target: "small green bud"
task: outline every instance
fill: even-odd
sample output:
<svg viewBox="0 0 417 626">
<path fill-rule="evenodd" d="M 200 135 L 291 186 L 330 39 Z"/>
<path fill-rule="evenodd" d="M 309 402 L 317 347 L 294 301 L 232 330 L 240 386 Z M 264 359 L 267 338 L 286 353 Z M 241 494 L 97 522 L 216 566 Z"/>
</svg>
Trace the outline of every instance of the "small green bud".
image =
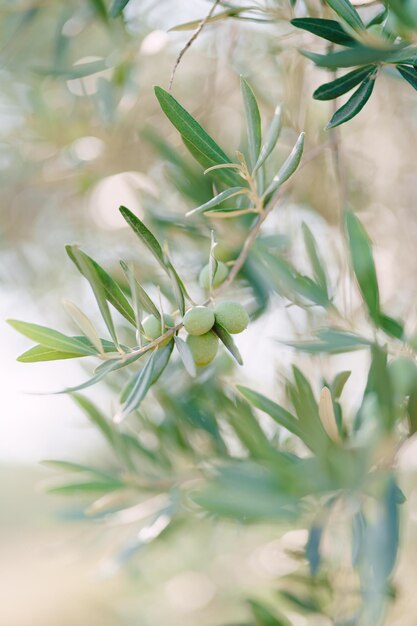
<svg viewBox="0 0 417 626">
<path fill-rule="evenodd" d="M 215 315 L 216 321 L 231 334 L 237 334 L 243 332 L 247 327 L 249 323 L 249 317 L 245 308 L 239 303 L 229 301 L 225 301 L 218 304 L 215 309 Z"/>
<path fill-rule="evenodd" d="M 403 398 L 411 393 L 413 388 L 417 387 L 417 365 L 413 359 L 405 357 L 399 357 L 392 360 L 389 364 L 388 369 L 394 389 L 393 390 L 397 395 Z"/>
<path fill-rule="evenodd" d="M 142 325 L 146 339 L 152 341 L 156 339 L 161 336 L 162 332 L 162 328 L 161 321 L 153 315 L 149 315 L 142 320 Z M 172 316 L 168 314 L 164 314 L 165 331 L 169 328 L 174 326 L 175 322 Z"/>
<path fill-rule="evenodd" d="M 214 276 L 212 284 L 214 288 L 218 287 L 223 283 L 226 278 L 228 274 L 228 269 L 226 265 L 222 262 L 218 262 L 218 266 Z M 210 271 L 208 263 L 201 271 L 199 277 L 199 282 L 202 288 L 208 291 L 210 288 Z"/>
<path fill-rule="evenodd" d="M 214 326 L 215 318 L 213 311 L 207 307 L 203 306 L 197 306 L 188 310 L 185 315 L 183 321 L 186 331 L 191 335 L 198 336 L 206 333 Z"/>
<path fill-rule="evenodd" d="M 218 337 L 211 331 L 210 331 L 202 335 L 197 336 L 191 335 L 187 335 L 187 343 L 191 351 L 196 365 L 201 367 L 209 364 L 215 358 L 218 348 Z"/>
</svg>

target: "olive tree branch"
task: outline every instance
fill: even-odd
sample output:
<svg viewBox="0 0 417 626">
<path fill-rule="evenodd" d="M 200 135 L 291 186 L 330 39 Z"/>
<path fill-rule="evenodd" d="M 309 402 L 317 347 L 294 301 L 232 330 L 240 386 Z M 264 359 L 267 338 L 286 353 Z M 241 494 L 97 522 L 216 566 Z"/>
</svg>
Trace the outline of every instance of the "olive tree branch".
<svg viewBox="0 0 417 626">
<path fill-rule="evenodd" d="M 265 208 L 258 216 L 248 234 L 240 253 L 235 261 L 229 274 L 225 281 L 214 291 L 213 295 L 217 296 L 230 286 L 234 281 L 247 259 L 253 245 L 265 220 L 276 205 L 278 199 L 282 194 L 282 190 L 288 186 L 283 184 L 283 187 L 277 190 L 270 200 Z M 183 321 L 167 330 L 159 337 L 144 346 L 124 354 L 122 358 L 126 359 L 143 354 L 152 349 L 157 347 L 163 342 L 170 338 L 180 330 L 183 326 Z M 211 298 L 202 303 L 206 306 L 211 303 Z"/>
</svg>

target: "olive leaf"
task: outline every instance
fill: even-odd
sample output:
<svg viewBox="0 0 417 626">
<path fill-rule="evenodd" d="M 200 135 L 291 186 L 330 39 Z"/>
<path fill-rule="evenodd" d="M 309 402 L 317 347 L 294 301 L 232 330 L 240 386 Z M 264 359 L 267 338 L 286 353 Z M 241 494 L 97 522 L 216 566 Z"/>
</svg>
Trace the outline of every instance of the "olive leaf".
<svg viewBox="0 0 417 626">
<path fill-rule="evenodd" d="M 218 337 L 235 359 L 239 365 L 243 365 L 243 361 L 239 351 L 232 337 L 223 326 L 222 327 L 217 321 L 212 328 L 213 331 Z"/>
<path fill-rule="evenodd" d="M 299 136 L 290 154 L 266 190 L 265 195 L 267 197 L 271 195 L 284 183 L 291 177 L 298 167 L 303 153 L 305 133 L 303 131 Z"/>
<path fill-rule="evenodd" d="M 262 142 L 262 138 L 261 119 L 256 98 L 252 89 L 248 82 L 241 76 L 241 88 L 244 104 L 248 136 L 249 152 L 249 162 L 252 169 L 253 169 L 258 159 L 260 153 Z"/>
<path fill-rule="evenodd" d="M 375 65 L 370 65 L 352 71 L 340 77 L 333 81 L 324 84 L 317 88 L 313 94 L 313 98 L 320 100 L 331 100 L 343 95 L 352 89 L 370 75 L 375 69 Z"/>
<path fill-rule="evenodd" d="M 191 145 L 199 154 L 204 155 L 204 159 L 208 166 L 224 163 L 231 163 L 232 161 L 220 147 L 202 127 L 178 102 L 174 97 L 162 88 L 157 86 L 155 89 L 155 94 L 164 113 L 182 136 L 187 146 Z M 235 185 L 236 183 L 237 175 L 230 171 L 224 170 L 219 170 L 218 175 L 221 176 L 226 184 Z"/>
<path fill-rule="evenodd" d="M 296 27 L 310 32 L 326 40 L 340 45 L 349 46 L 354 46 L 357 44 L 356 40 L 347 33 L 337 21 L 328 19 L 316 18 L 309 18 L 295 18 L 291 20 L 291 24 Z"/>
<path fill-rule="evenodd" d="M 9 319 L 8 322 L 15 330 L 44 347 L 51 349 L 51 350 L 65 353 L 76 354 L 80 356 L 97 355 L 97 350 L 90 342 L 85 343 L 74 337 L 70 337 L 58 331 L 37 324 L 29 323 L 17 320 Z"/>
<path fill-rule="evenodd" d="M 265 141 L 261 149 L 258 159 L 255 164 L 253 171 L 254 172 L 260 169 L 272 152 L 278 140 L 282 126 L 282 108 L 279 104 L 275 110 L 273 118 L 266 134 Z"/>
<path fill-rule="evenodd" d="M 371 75 L 365 79 L 357 90 L 345 104 L 336 111 L 325 128 L 330 129 L 340 125 L 348 121 L 358 114 L 366 104 L 370 97 L 374 88 L 375 82 L 375 76 Z"/>
</svg>

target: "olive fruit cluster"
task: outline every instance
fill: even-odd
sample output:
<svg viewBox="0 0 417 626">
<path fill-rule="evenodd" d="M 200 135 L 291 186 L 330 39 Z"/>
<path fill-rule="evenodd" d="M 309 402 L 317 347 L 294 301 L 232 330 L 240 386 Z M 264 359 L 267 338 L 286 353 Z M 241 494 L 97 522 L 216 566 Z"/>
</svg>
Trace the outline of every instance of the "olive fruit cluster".
<svg viewBox="0 0 417 626">
<path fill-rule="evenodd" d="M 220 302 L 213 310 L 205 306 L 197 306 L 193 307 L 187 311 L 183 319 L 184 327 L 188 334 L 187 342 L 197 366 L 204 366 L 209 364 L 215 357 L 218 349 L 218 337 L 212 329 L 215 323 L 219 324 L 227 331 L 232 334 L 236 334 L 244 331 L 249 323 L 249 318 L 245 309 L 241 304 L 229 301 Z"/>
</svg>

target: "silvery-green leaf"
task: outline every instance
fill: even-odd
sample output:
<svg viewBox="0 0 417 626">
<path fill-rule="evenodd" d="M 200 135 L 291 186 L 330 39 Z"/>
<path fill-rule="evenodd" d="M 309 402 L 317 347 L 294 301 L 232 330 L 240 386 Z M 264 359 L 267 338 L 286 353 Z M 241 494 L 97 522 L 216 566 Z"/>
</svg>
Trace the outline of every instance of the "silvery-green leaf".
<svg viewBox="0 0 417 626">
<path fill-rule="evenodd" d="M 100 354 L 103 352 L 103 347 L 97 331 L 92 321 L 72 302 L 64 300 L 63 305 L 65 309 L 74 322 L 91 342 Z"/>
<path fill-rule="evenodd" d="M 189 347 L 187 343 L 177 336 L 174 336 L 174 341 L 180 356 L 185 368 L 190 375 L 190 376 L 195 377 L 196 375 L 196 368 L 193 356 Z"/>
<path fill-rule="evenodd" d="M 269 196 L 273 193 L 284 183 L 289 179 L 296 170 L 300 162 L 303 153 L 305 133 L 303 131 L 299 136 L 289 156 L 284 163 L 277 174 L 272 181 L 265 192 L 265 196 Z"/>
<path fill-rule="evenodd" d="M 265 162 L 272 152 L 276 144 L 279 137 L 282 125 L 282 106 L 277 106 L 275 110 L 273 118 L 266 134 L 265 141 L 261 149 L 258 159 L 256 163 L 253 171 L 256 172 Z"/>
</svg>

